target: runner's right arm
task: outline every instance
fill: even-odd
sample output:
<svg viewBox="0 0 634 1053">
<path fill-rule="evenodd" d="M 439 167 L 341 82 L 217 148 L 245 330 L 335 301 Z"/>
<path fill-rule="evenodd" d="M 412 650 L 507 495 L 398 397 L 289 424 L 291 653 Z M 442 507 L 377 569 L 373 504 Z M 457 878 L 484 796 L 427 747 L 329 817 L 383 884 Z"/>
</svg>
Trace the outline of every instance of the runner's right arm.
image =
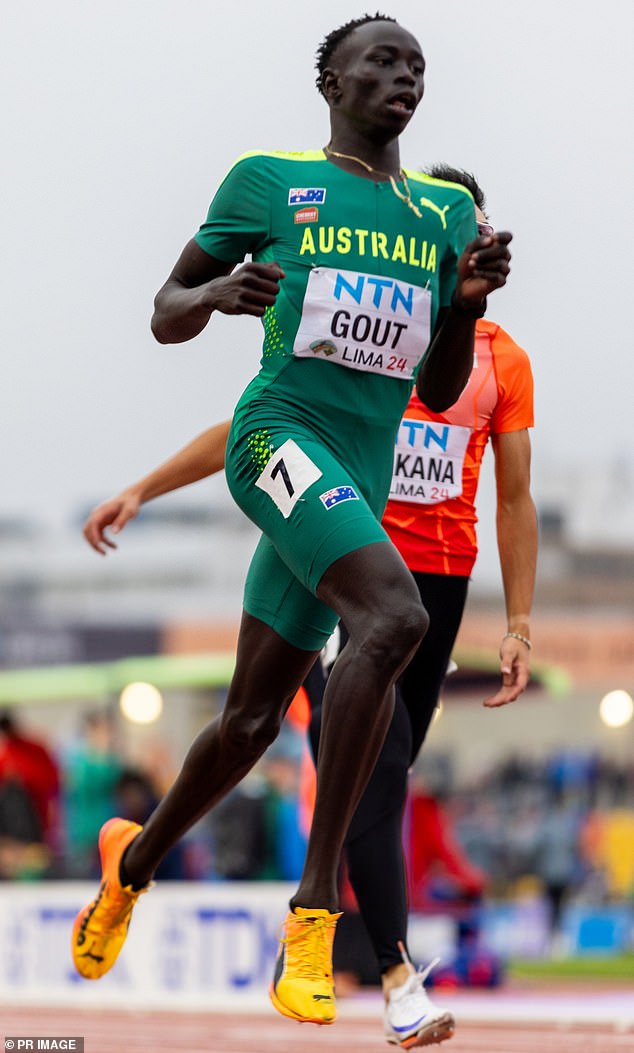
<svg viewBox="0 0 634 1053">
<path fill-rule="evenodd" d="M 130 519 L 136 516 L 142 504 L 156 497 L 180 488 L 219 472 L 224 468 L 225 450 L 231 421 L 226 421 L 208 428 L 177 453 L 136 483 L 126 488 L 118 495 L 102 503 L 91 512 L 83 528 L 83 534 L 88 543 L 100 554 L 107 555 L 107 548 L 116 549 L 116 545 L 106 533 L 108 527 L 114 534 L 119 533 Z"/>
<path fill-rule="evenodd" d="M 196 337 L 206 326 L 214 309 L 230 315 L 243 314 L 261 317 L 266 307 L 274 304 L 279 291 L 279 280 L 286 275 L 276 263 L 250 262 L 236 268 L 236 262 L 228 263 L 209 255 L 192 238 L 185 247 L 167 280 L 155 297 L 151 329 L 159 343 L 180 343 Z"/>
</svg>

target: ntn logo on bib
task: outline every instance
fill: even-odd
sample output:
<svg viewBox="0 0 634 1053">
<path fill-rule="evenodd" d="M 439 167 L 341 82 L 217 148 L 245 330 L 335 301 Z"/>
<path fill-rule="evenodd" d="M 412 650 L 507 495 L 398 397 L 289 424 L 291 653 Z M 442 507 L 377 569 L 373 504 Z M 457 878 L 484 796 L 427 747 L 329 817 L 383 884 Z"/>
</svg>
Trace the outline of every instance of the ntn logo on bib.
<svg viewBox="0 0 634 1053">
<path fill-rule="evenodd" d="M 389 499 L 408 503 L 425 504 L 435 504 L 462 495 L 463 473 L 465 455 L 471 434 L 470 428 L 433 421 L 403 418 L 395 442 L 393 476 Z"/>
<path fill-rule="evenodd" d="M 395 279 L 333 268 L 314 268 L 310 273 L 303 304 L 302 314 L 292 353 L 299 357 L 319 357 L 345 367 L 402 379 L 411 379 L 415 368 L 426 350 L 430 337 L 431 293 L 426 289 Z"/>
</svg>

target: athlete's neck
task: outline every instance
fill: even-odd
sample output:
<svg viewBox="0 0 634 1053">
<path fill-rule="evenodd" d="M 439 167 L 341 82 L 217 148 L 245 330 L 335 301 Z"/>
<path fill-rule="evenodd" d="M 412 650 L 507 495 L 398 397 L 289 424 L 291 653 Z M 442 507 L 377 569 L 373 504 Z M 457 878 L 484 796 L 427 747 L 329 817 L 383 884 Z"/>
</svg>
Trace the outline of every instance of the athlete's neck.
<svg viewBox="0 0 634 1053">
<path fill-rule="evenodd" d="M 388 141 L 374 141 L 353 128 L 339 128 L 333 123 L 329 145 L 331 151 L 330 160 L 339 167 L 353 174 L 380 182 L 390 176 L 398 179 L 400 174 L 400 156 L 398 139 L 393 138 Z M 350 158 L 357 158 L 375 171 L 369 171 Z M 345 157 L 335 157 L 336 153 L 346 155 Z"/>
</svg>

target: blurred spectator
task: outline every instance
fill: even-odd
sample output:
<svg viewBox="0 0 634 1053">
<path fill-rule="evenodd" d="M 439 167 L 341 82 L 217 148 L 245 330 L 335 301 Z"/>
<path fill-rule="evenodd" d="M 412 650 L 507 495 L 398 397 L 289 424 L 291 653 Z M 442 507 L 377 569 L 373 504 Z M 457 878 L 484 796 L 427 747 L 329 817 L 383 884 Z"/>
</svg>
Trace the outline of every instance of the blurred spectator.
<svg viewBox="0 0 634 1053">
<path fill-rule="evenodd" d="M 264 808 L 266 839 L 266 864 L 261 876 L 276 880 L 297 881 L 301 877 L 307 845 L 307 840 L 302 828 L 299 791 L 300 783 L 300 764 L 296 758 L 275 750 L 269 757 L 265 757 L 263 769 L 267 784 L 267 792 L 264 799 Z"/>
<path fill-rule="evenodd" d="M 634 808 L 613 807 L 594 812 L 589 814 L 584 825 L 583 844 L 586 859 L 593 869 L 602 876 L 607 897 L 613 900 L 634 899 Z"/>
<path fill-rule="evenodd" d="M 495 803 L 482 788 L 472 792 L 460 791 L 450 796 L 446 804 L 453 817 L 454 829 L 457 839 L 471 862 L 489 877 L 492 888 L 496 890 L 502 872 L 502 864 L 506 852 L 505 835 L 501 825 L 499 813 Z"/>
<path fill-rule="evenodd" d="M 7 878 L 39 877 L 49 870 L 55 852 L 58 828 L 59 771 L 53 756 L 43 743 L 26 735 L 19 727 L 13 714 L 5 711 L 0 716 L 0 877 Z"/>
<path fill-rule="evenodd" d="M 116 815 L 143 825 L 158 803 L 159 796 L 149 776 L 135 768 L 126 768 L 121 772 L 115 788 L 116 803 L 115 810 Z M 182 880 L 187 876 L 185 865 L 185 844 L 182 840 L 163 858 L 156 871 L 156 878 L 163 880 Z"/>
<path fill-rule="evenodd" d="M 256 772 L 252 772 L 209 813 L 209 825 L 212 837 L 213 875 L 224 880 L 255 880 L 260 877 L 266 853 L 266 838 L 264 812 L 265 784 Z"/>
<path fill-rule="evenodd" d="M 596 756 L 568 750 L 552 754 L 547 764 L 547 773 L 549 782 L 555 793 L 564 793 L 574 790 L 582 789 L 589 793 L 594 789 L 599 775 L 599 768 Z"/>
<path fill-rule="evenodd" d="M 266 753 L 259 764 L 208 816 L 212 835 L 213 875 L 226 880 L 264 880 L 287 881 L 298 880 L 302 870 L 307 844 L 300 787 L 300 776 L 305 738 L 294 721 L 286 720 L 276 742 Z"/>
<path fill-rule="evenodd" d="M 486 875 L 471 862 L 452 830 L 451 824 L 438 801 L 418 784 L 412 782 L 407 810 L 406 823 L 405 850 L 408 867 L 408 882 L 410 893 L 410 909 L 415 910 L 428 910 L 438 905 L 438 898 L 447 902 L 481 897 L 487 882 Z"/>
<path fill-rule="evenodd" d="M 124 767 L 114 744 L 114 726 L 110 715 L 102 712 L 91 712 L 83 718 L 80 738 L 64 756 L 62 762 L 67 848 L 67 877 L 81 879 L 99 875 L 98 849 L 97 844 L 99 831 L 104 822 L 116 814 L 116 788 Z"/>
<path fill-rule="evenodd" d="M 542 808 L 530 792 L 515 803 L 510 814 L 505 835 L 506 875 L 511 881 L 520 880 L 527 875 L 534 875 L 538 872 L 539 856 L 539 839 L 545 816 Z"/>
<path fill-rule="evenodd" d="M 538 854 L 536 872 L 541 879 L 550 909 L 550 928 L 552 940 L 556 943 L 560 931 L 563 909 L 573 890 L 580 882 L 582 870 L 580 859 L 580 810 L 562 794 L 558 794 L 542 816 L 538 829 Z"/>
</svg>

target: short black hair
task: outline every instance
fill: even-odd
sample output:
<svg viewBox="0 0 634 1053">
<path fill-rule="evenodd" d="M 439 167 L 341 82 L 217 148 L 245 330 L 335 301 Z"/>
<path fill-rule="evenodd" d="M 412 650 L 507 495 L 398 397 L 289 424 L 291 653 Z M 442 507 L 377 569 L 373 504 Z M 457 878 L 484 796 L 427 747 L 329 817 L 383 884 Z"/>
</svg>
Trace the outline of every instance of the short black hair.
<svg viewBox="0 0 634 1053">
<path fill-rule="evenodd" d="M 438 163 L 430 166 L 424 170 L 427 175 L 440 180 L 456 183 L 463 186 L 470 191 L 474 199 L 476 205 L 486 216 L 486 198 L 484 193 L 473 174 L 462 169 L 458 169 L 444 163 Z"/>
<path fill-rule="evenodd" d="M 333 54 L 339 45 L 357 28 L 370 22 L 381 21 L 396 23 L 396 19 L 376 11 L 374 15 L 368 13 L 356 19 L 351 20 L 329 33 L 318 47 L 316 54 L 315 67 L 317 71 L 316 84 L 318 91 L 323 95 L 322 84 L 323 72 L 329 64 Z"/>
</svg>

